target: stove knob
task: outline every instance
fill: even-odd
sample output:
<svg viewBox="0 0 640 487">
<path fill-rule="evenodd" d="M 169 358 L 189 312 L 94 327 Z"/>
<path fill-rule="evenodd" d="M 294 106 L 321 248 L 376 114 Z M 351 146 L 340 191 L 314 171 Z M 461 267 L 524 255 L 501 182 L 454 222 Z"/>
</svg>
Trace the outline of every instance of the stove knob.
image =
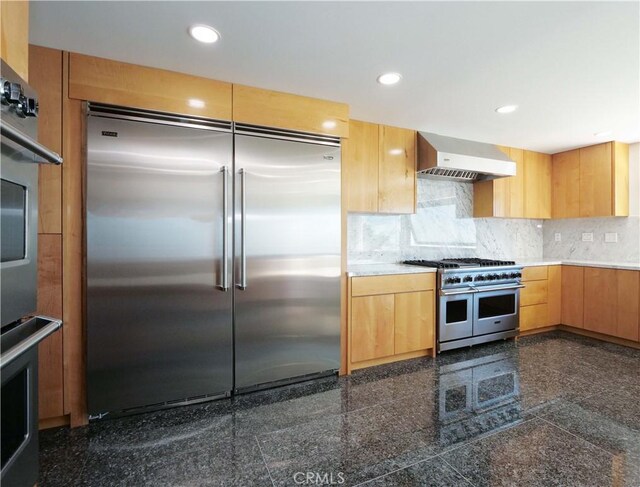
<svg viewBox="0 0 640 487">
<path fill-rule="evenodd" d="M 518 277 L 517 273 L 513 272 L 509 274 L 509 277 L 513 279 L 513 278 L 517 278 Z"/>
<path fill-rule="evenodd" d="M 494 280 L 496 279 L 496 275 L 495 274 L 491 274 L 487 276 L 487 279 L 490 280 Z"/>
<path fill-rule="evenodd" d="M 4 81 L 2 88 L 2 102 L 5 104 L 12 104 L 17 105 L 20 101 L 21 96 L 24 96 L 22 88 L 20 84 L 7 81 Z"/>
<path fill-rule="evenodd" d="M 28 117 L 37 117 L 38 111 L 38 103 L 36 99 L 32 98 L 28 98 L 23 96 L 20 100 L 20 104 L 18 108 L 18 111 L 21 116 Z"/>
<path fill-rule="evenodd" d="M 501 280 L 502 279 L 507 279 L 509 278 L 508 274 L 504 273 L 499 276 Z"/>
<path fill-rule="evenodd" d="M 483 281 L 485 280 L 485 276 L 481 275 L 479 275 L 475 277 L 475 281 Z"/>
<path fill-rule="evenodd" d="M 456 277 L 455 279 L 454 277 L 454 283 L 461 283 L 461 279 L 460 277 Z"/>
<path fill-rule="evenodd" d="M 447 278 L 445 281 L 446 284 L 450 284 L 454 283 L 454 279 L 452 278 Z"/>
<path fill-rule="evenodd" d="M 522 276 L 521 272 L 517 272 L 516 274 L 516 278 L 521 278 Z"/>
<path fill-rule="evenodd" d="M 463 280 L 465 282 L 472 282 L 473 280 L 474 279 L 470 276 L 465 276 Z"/>
</svg>

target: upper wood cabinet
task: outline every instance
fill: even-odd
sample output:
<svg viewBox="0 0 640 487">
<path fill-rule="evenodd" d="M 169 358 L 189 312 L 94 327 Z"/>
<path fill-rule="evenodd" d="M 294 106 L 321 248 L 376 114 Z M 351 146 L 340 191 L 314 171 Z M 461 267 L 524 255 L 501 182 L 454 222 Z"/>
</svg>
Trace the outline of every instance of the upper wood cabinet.
<svg viewBox="0 0 640 487">
<path fill-rule="evenodd" d="M 190 75 L 73 53 L 69 54 L 69 98 L 88 101 L 211 118 L 221 120 L 232 120 L 232 84 Z"/>
<path fill-rule="evenodd" d="M 553 218 L 601 217 L 606 216 L 628 216 L 629 210 L 629 149 L 627 144 L 616 142 L 610 142 L 554 154 L 552 158 L 553 202 Z"/>
<path fill-rule="evenodd" d="M 2 0 L 0 4 L 0 57 L 22 78 L 29 82 L 29 1 L 12 1 Z"/>
<path fill-rule="evenodd" d="M 342 142 L 342 151 L 343 174 L 346 179 L 348 211 L 379 213 L 414 213 L 416 204 L 416 131 L 358 121 L 350 120 L 350 136 Z"/>
<path fill-rule="evenodd" d="M 524 214 L 525 218 L 545 219 L 551 218 L 551 156 L 546 154 L 530 151 L 524 151 Z"/>
<path fill-rule="evenodd" d="M 532 218 L 551 218 L 551 161 L 550 156 L 540 153 L 501 146 L 497 146 L 516 163 L 516 176 L 474 183 L 474 217 Z"/>
<path fill-rule="evenodd" d="M 378 190 L 379 166 L 378 162 L 379 128 L 377 124 L 351 120 L 349 124 L 349 138 L 342 141 L 342 154 L 343 176 L 347 183 L 347 207 L 349 211 L 369 212 L 373 213 L 378 211 Z"/>
<path fill-rule="evenodd" d="M 347 104 L 313 98 L 233 84 L 233 120 L 237 122 L 262 126 L 294 130 L 311 133 L 331 135 L 344 138 L 349 137 L 349 108 Z"/>
</svg>

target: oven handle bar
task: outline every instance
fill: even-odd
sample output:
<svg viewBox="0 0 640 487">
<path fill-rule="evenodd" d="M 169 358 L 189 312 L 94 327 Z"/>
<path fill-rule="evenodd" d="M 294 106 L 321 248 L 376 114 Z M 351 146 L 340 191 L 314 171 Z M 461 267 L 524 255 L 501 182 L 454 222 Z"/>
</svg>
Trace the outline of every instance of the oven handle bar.
<svg viewBox="0 0 640 487">
<path fill-rule="evenodd" d="M 43 340 L 51 334 L 58 330 L 62 325 L 62 321 L 57 319 L 44 316 L 37 316 L 31 319 L 39 319 L 48 321 L 49 323 L 14 346 L 1 355 L 0 356 L 0 369 L 4 368 L 20 356 Z"/>
<path fill-rule="evenodd" d="M 519 284 L 517 285 L 496 286 L 492 287 L 483 287 L 478 289 L 478 291 L 487 292 L 491 291 L 512 290 L 523 288 L 527 287 L 523 284 Z"/>
<path fill-rule="evenodd" d="M 513 290 L 523 288 L 527 286 L 519 284 L 517 285 L 494 286 L 490 287 L 471 287 L 463 289 L 443 290 L 439 291 L 441 296 L 446 296 L 466 294 L 472 294 L 480 292 L 485 292 L 507 290 Z"/>
<path fill-rule="evenodd" d="M 469 287 L 471 288 L 460 289 L 450 290 L 440 290 L 440 295 L 443 296 L 459 295 L 464 294 L 471 294 L 479 292 L 478 289 Z"/>
<path fill-rule="evenodd" d="M 60 155 L 34 140 L 30 137 L 12 126 L 5 121 L 1 121 L 0 124 L 0 134 L 22 147 L 43 158 L 46 162 L 58 165 L 62 164 L 63 160 Z"/>
</svg>

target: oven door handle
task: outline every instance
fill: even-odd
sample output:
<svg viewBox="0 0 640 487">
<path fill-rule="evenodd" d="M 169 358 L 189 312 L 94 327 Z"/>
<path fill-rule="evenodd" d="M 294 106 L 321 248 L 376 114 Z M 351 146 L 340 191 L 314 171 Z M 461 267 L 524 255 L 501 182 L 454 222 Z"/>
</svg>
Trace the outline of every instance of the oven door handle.
<svg viewBox="0 0 640 487">
<path fill-rule="evenodd" d="M 471 294 L 479 292 L 479 290 L 475 288 L 468 288 L 464 289 L 444 290 L 440 290 L 440 296 L 448 296 L 466 294 Z"/>
<path fill-rule="evenodd" d="M 58 165 L 62 164 L 63 160 L 61 156 L 55 152 L 49 149 L 14 127 L 5 121 L 0 121 L 0 134 L 10 140 L 22 147 L 28 150 L 34 154 L 43 158 L 45 162 Z"/>
<path fill-rule="evenodd" d="M 4 369 L 9 364 L 50 335 L 62 327 L 62 321 L 57 319 L 44 316 L 35 316 L 29 321 L 18 326 L 23 326 L 32 320 L 46 320 L 48 323 L 40 328 L 35 332 L 26 337 L 8 350 L 0 355 L 0 369 Z"/>
<path fill-rule="evenodd" d="M 479 288 L 478 291 L 487 292 L 493 291 L 510 290 L 514 290 L 526 287 L 526 286 L 522 284 L 517 284 L 519 285 L 507 285 L 503 286 L 485 287 Z"/>
</svg>

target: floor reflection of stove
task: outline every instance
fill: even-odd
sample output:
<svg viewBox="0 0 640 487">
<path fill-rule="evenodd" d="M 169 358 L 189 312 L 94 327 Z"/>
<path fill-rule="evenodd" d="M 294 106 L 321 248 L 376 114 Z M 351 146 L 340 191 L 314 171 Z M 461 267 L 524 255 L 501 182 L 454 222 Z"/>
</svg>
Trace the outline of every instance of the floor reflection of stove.
<svg viewBox="0 0 640 487">
<path fill-rule="evenodd" d="M 522 415 L 519 397 L 519 380 L 517 364 L 514 358 L 506 354 L 497 354 L 489 356 L 440 367 L 439 390 L 439 407 L 440 439 L 443 444 L 454 444 L 509 425 L 522 421 Z"/>
</svg>

